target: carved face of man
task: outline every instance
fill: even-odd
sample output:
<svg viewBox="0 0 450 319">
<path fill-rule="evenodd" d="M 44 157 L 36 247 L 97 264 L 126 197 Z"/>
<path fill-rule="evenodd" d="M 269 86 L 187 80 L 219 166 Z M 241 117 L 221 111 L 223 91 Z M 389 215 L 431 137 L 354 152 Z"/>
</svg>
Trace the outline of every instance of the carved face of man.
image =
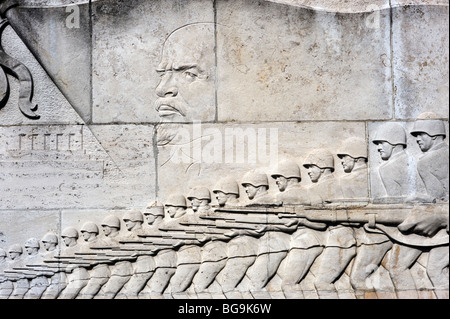
<svg viewBox="0 0 450 319">
<path fill-rule="evenodd" d="M 128 231 L 131 231 L 134 227 L 138 226 L 139 222 L 130 220 L 131 219 L 124 219 L 124 222 L 126 227 Z"/>
<path fill-rule="evenodd" d="M 118 229 L 117 228 L 105 225 L 102 226 L 103 230 L 104 233 L 106 237 L 107 235 L 107 237 L 112 235 L 118 232 Z"/>
<path fill-rule="evenodd" d="M 148 225 L 152 225 L 156 220 L 156 216 L 152 214 L 144 214 L 144 216 Z"/>
<path fill-rule="evenodd" d="M 432 137 L 426 133 L 417 133 L 416 136 L 416 140 L 419 147 L 422 151 L 423 152 L 427 152 L 431 149 L 434 144 L 435 139 L 436 138 Z"/>
<path fill-rule="evenodd" d="M 158 97 L 155 103 L 155 108 L 163 122 L 187 122 L 212 120 L 215 116 L 215 52 L 214 29 L 213 24 L 194 24 L 182 28 L 171 34 L 165 43 L 161 62 L 157 69 L 161 78 L 156 90 Z"/>
<path fill-rule="evenodd" d="M 349 173 L 351 173 L 353 170 L 355 166 L 355 159 L 350 156 L 346 155 L 344 155 L 343 157 L 342 155 L 341 161 L 342 167 L 343 165 L 344 172 Z"/>
<path fill-rule="evenodd" d="M 76 242 L 75 238 L 69 237 L 62 237 L 62 239 L 65 245 L 68 247 L 74 246 L 76 243 Z"/>
<path fill-rule="evenodd" d="M 38 253 L 38 248 L 35 247 L 25 246 L 25 249 L 28 255 L 34 255 Z"/>
<path fill-rule="evenodd" d="M 253 200 L 257 194 L 258 190 L 258 188 L 250 184 L 246 184 L 244 185 L 245 191 L 247 195 L 250 200 Z"/>
<path fill-rule="evenodd" d="M 94 233 L 89 232 L 85 231 L 81 231 L 82 236 L 85 241 L 87 242 L 91 240 L 96 237 L 96 234 Z"/>
<path fill-rule="evenodd" d="M 8 252 L 8 256 L 10 260 L 14 260 L 20 256 L 20 253 L 18 252 Z"/>
<path fill-rule="evenodd" d="M 380 154 L 381 158 L 385 161 L 389 160 L 393 153 L 394 147 L 394 145 L 384 141 L 382 141 L 377 143 L 377 149 Z"/>
<path fill-rule="evenodd" d="M 227 202 L 228 201 L 228 197 L 225 193 L 220 191 L 216 191 L 215 194 L 216 200 L 217 198 L 218 203 L 220 206 L 224 206 Z"/>
<path fill-rule="evenodd" d="M 313 183 L 317 183 L 319 180 L 322 174 L 322 169 L 315 165 L 311 165 L 307 167 L 308 174 L 310 178 Z"/>
<path fill-rule="evenodd" d="M 275 180 L 278 187 L 280 191 L 280 192 L 284 192 L 286 189 L 288 185 L 288 179 L 283 176 L 279 175 L 280 176 L 275 176 Z"/>
<path fill-rule="evenodd" d="M 172 218 L 174 218 L 178 210 L 178 208 L 174 206 L 167 205 L 165 206 L 167 214 Z"/>
</svg>

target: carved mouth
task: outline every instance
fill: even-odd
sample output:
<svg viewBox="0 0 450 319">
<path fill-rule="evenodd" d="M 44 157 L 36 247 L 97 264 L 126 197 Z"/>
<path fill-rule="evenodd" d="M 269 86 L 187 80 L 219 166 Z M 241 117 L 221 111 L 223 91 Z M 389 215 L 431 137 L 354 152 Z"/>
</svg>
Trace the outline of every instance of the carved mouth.
<svg viewBox="0 0 450 319">
<path fill-rule="evenodd" d="M 182 115 L 179 111 L 179 110 L 174 107 L 170 105 L 165 104 L 161 104 L 157 109 L 158 112 L 161 117 L 165 117 L 172 116 L 178 114 Z"/>
</svg>

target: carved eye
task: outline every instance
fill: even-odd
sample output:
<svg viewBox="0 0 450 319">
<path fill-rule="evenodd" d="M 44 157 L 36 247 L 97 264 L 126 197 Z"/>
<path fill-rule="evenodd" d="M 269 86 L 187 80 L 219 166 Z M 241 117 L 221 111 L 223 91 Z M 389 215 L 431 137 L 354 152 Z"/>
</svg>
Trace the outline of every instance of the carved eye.
<svg viewBox="0 0 450 319">
<path fill-rule="evenodd" d="M 193 80 L 195 80 L 198 76 L 198 75 L 194 73 L 189 71 L 185 71 L 184 74 L 186 77 L 187 78 Z"/>
</svg>

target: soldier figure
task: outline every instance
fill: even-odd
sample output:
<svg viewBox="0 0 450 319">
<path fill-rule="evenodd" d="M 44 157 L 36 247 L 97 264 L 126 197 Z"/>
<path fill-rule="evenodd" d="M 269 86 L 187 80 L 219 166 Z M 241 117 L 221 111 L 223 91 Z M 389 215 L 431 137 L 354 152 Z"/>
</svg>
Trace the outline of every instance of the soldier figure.
<svg viewBox="0 0 450 319">
<path fill-rule="evenodd" d="M 59 299 L 75 299 L 78 295 L 81 290 L 88 284 L 89 280 L 89 274 L 87 270 L 83 267 L 78 266 L 75 260 L 75 264 L 66 267 L 66 271 L 69 273 L 67 277 L 67 284 L 66 288 L 62 291 L 58 298 Z M 80 246 L 78 245 L 78 241 L 79 235 L 77 230 L 72 227 L 68 227 L 63 230 L 61 234 L 62 240 L 64 243 L 65 247 L 60 257 L 74 258 L 76 253 L 80 251 Z"/>
<path fill-rule="evenodd" d="M 47 288 L 49 284 L 47 277 L 43 275 L 36 274 L 36 276 L 30 280 L 29 285 L 30 283 L 30 288 L 27 293 L 24 297 L 26 299 L 40 299 L 44 292 Z M 34 238 L 31 238 L 25 242 L 24 246 L 26 251 L 28 255 L 25 259 L 26 265 L 30 265 L 35 266 L 40 265 L 43 261 L 43 257 L 39 253 L 40 245 L 38 239 Z"/>
<path fill-rule="evenodd" d="M 327 231 L 324 238 L 325 248 L 321 256 L 321 262 L 316 276 L 315 285 L 321 298 L 337 298 L 337 293 L 334 284 L 340 277 L 356 254 L 356 242 L 352 228 L 337 224 L 329 223 Z M 333 174 L 335 170 L 333 155 L 327 149 L 319 149 L 310 153 L 303 166 L 308 169 L 308 173 L 313 183 L 309 190 L 310 191 L 311 201 L 313 205 L 322 205 L 335 202 L 343 199 L 342 191 L 339 184 Z"/>
<path fill-rule="evenodd" d="M 397 123 L 386 123 L 380 126 L 372 141 L 376 145 L 381 158 L 384 162 L 378 168 L 382 183 L 388 198 L 392 198 L 396 201 L 404 202 L 407 198 L 412 197 L 413 190 L 411 187 L 412 177 L 410 173 L 411 169 L 415 166 L 410 156 L 406 153 L 407 143 L 406 133 L 403 127 Z M 399 298 L 408 297 L 412 293 L 419 297 L 416 293 L 416 286 L 410 269 L 420 255 L 422 250 L 411 247 L 395 243 L 390 253 L 390 257 L 388 261 L 388 268 Z"/>
<path fill-rule="evenodd" d="M 277 201 L 285 205 L 311 205 L 307 194 L 307 190 L 303 189 L 300 184 L 301 180 L 301 174 L 299 166 L 295 162 L 291 161 L 284 161 L 278 165 L 277 169 L 271 176 L 275 180 L 280 192 L 277 196 Z"/>
<path fill-rule="evenodd" d="M 131 262 L 127 260 L 121 260 L 120 256 L 111 259 L 116 262 L 109 267 L 111 272 L 111 275 L 107 283 L 101 288 L 100 292 L 97 296 L 98 298 L 107 299 L 113 299 L 123 287 L 130 279 L 133 273 L 133 268 Z M 118 217 L 111 215 L 103 219 L 101 226 L 102 226 L 106 237 L 105 242 L 109 247 L 114 248 L 119 247 L 121 223 Z"/>
<path fill-rule="evenodd" d="M 241 184 L 245 189 L 246 193 L 251 204 L 262 205 L 271 205 L 275 204 L 275 200 L 268 192 L 269 188 L 269 184 L 268 179 L 266 174 L 261 172 L 255 171 L 251 171 L 244 175 Z"/>
<path fill-rule="evenodd" d="M 356 138 L 350 138 L 343 142 L 337 154 L 337 156 L 341 159 L 341 163 L 346 174 L 340 178 L 340 183 L 343 193 L 344 198 L 347 200 L 360 200 L 364 202 L 368 202 L 368 182 L 367 163 L 368 159 L 367 148 L 367 144 L 364 139 Z"/>
<path fill-rule="evenodd" d="M 134 253 L 138 255 L 136 260 L 133 264 L 133 274 L 129 281 L 125 285 L 118 295 L 125 298 L 138 298 L 138 294 L 142 291 L 146 284 L 153 274 L 155 269 L 155 262 L 153 256 L 137 251 Z M 142 225 L 144 221 L 142 213 L 138 211 L 130 211 L 124 215 L 123 219 L 130 234 L 127 238 L 129 240 L 139 240 L 138 234 L 142 234 Z"/>
<path fill-rule="evenodd" d="M 222 179 L 218 182 L 213 190 L 212 190 L 216 197 L 218 203 L 220 207 L 229 206 L 239 206 L 239 201 L 240 193 L 238 184 L 235 180 L 228 177 Z"/>
<path fill-rule="evenodd" d="M 411 157 L 406 153 L 407 143 L 406 133 L 403 127 L 397 123 L 384 123 L 377 131 L 372 141 L 375 144 L 383 162 L 378 168 L 381 181 L 389 201 L 393 200 L 397 202 L 403 202 L 413 193 L 415 186 L 414 178 L 410 173 L 410 168 L 414 167 L 415 165 Z"/>
<path fill-rule="evenodd" d="M 415 123 L 411 133 L 416 139 L 417 143 L 424 155 L 418 160 L 417 167 L 418 172 L 425 186 L 431 201 L 437 200 L 446 202 L 449 198 L 449 160 L 448 162 L 449 146 L 445 143 L 446 135 L 446 129 L 443 121 L 430 118 L 430 114 L 422 114 Z"/>
<path fill-rule="evenodd" d="M 0 248 L 0 299 L 7 299 L 10 295 L 14 289 L 13 282 L 8 279 L 4 274 L 4 271 L 8 269 L 7 254 L 5 250 Z"/>
<path fill-rule="evenodd" d="M 177 269 L 177 254 L 176 250 L 170 247 L 159 248 L 159 250 L 154 258 L 155 270 L 153 275 L 149 280 L 143 290 L 140 292 L 139 297 L 144 298 L 160 299 L 170 282 Z M 185 197 L 182 195 L 172 195 L 165 201 L 165 210 L 168 220 L 178 219 L 186 214 L 187 205 Z M 168 223 L 163 220 L 164 213 L 164 209 L 157 209 L 155 206 L 153 209 L 146 213 L 147 219 L 147 223 L 151 226 L 148 232 L 150 234 L 160 235 L 163 233 L 158 228 Z"/>
<path fill-rule="evenodd" d="M 437 120 L 435 115 L 431 113 L 426 113 L 419 116 L 418 120 L 414 123 L 414 127 L 410 134 L 416 138 L 417 143 L 424 155 L 418 159 L 417 168 L 419 175 L 425 186 L 430 201 L 448 202 L 449 194 L 449 162 L 448 158 L 449 152 L 449 146 L 445 143 L 446 135 L 446 129 L 443 121 Z M 434 247 L 430 250 L 427 265 L 427 273 L 436 290 L 436 294 L 441 297 L 440 290 L 444 291 L 449 289 L 449 249 L 445 246 L 440 247 Z M 414 220 L 413 214 L 410 219 L 398 227 L 404 232 L 412 232 L 417 233 L 416 227 L 421 218 Z M 429 225 L 439 223 L 441 228 L 448 228 L 448 219 L 443 221 L 434 221 L 431 217 L 427 220 Z M 418 233 L 423 235 L 433 236 L 438 232 L 430 231 L 424 234 L 420 232 Z M 443 298 L 449 298 L 444 295 Z M 428 226 L 429 229 L 433 227 Z"/>
<path fill-rule="evenodd" d="M 9 297 L 11 299 L 22 299 L 29 289 L 29 282 L 27 278 L 22 275 L 18 274 L 10 279 L 13 281 L 14 289 Z M 23 254 L 23 250 L 22 246 L 18 244 L 15 244 L 10 247 L 8 251 L 9 263 L 9 269 L 19 268 L 24 267 Z"/>
<path fill-rule="evenodd" d="M 196 187 L 192 189 L 187 197 L 190 202 L 191 200 L 191 206 L 194 212 L 201 214 L 206 214 L 210 213 L 211 207 L 210 208 L 211 198 L 211 194 L 208 188 L 202 187 Z"/>
<path fill-rule="evenodd" d="M 60 269 L 56 269 L 54 274 L 49 280 L 49 285 L 43 294 L 41 298 L 44 299 L 56 299 L 60 294 L 67 286 L 67 275 L 65 271 L 61 271 Z M 57 248 L 58 244 L 58 237 L 52 232 L 45 234 L 41 241 L 43 246 L 45 250 L 43 257 L 45 261 L 49 261 L 58 256 L 59 252 Z"/>
<path fill-rule="evenodd" d="M 95 297 L 101 289 L 108 281 L 111 275 L 109 266 L 105 263 L 100 262 L 94 266 L 89 272 L 90 276 L 89 283 L 80 292 L 78 298 L 83 299 L 91 299 Z M 98 237 L 99 233 L 99 228 L 95 223 L 91 222 L 87 222 L 81 227 L 80 231 L 85 242 L 82 246 L 84 251 L 85 250 L 89 251 L 90 247 L 97 244 L 99 241 Z"/>
</svg>

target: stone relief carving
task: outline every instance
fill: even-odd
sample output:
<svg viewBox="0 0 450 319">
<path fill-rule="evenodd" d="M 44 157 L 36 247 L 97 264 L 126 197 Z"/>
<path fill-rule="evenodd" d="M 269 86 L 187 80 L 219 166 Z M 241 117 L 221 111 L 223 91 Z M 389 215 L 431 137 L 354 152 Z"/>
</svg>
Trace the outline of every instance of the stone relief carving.
<svg viewBox="0 0 450 319">
<path fill-rule="evenodd" d="M 33 81 L 31 73 L 25 65 L 8 55 L 0 45 L 0 99 L 0 108 L 2 108 L 6 103 L 9 97 L 9 85 L 5 70 L 9 72 L 20 81 L 20 91 L 18 104 L 19 108 L 23 115 L 31 119 L 39 119 L 40 116 L 35 113 L 38 107 L 32 103 L 33 91 Z M 4 29 L 8 23 L 8 21 L 2 14 L 0 17 L 0 39 L 1 39 Z"/>
<path fill-rule="evenodd" d="M 270 174 L 278 187 L 278 198 L 269 196 L 269 177 L 263 169 L 249 171 L 239 180 L 249 197 L 241 202 L 238 182 L 232 177 L 221 178 L 211 188 L 200 186 L 191 189 L 187 195 L 173 194 L 162 204 L 154 203 L 144 211 L 129 210 L 120 217 L 110 214 L 98 225 L 87 220 L 79 230 L 70 226 L 61 232 L 62 249 L 58 251 L 59 240 L 54 233 L 46 233 L 40 241 L 32 237 L 22 245 L 16 244 L 0 251 L 2 269 L 1 298 L 173 298 L 198 296 L 209 298 L 220 295 L 226 298 L 268 298 L 279 290 L 286 298 L 297 298 L 315 290 L 319 298 L 339 298 L 343 293 L 337 285 L 341 276 L 348 276 L 350 294 L 360 299 L 369 291 L 380 289 L 380 293 L 390 293 L 400 298 L 418 294 L 417 279 L 411 269 L 422 254 L 426 254 L 427 264 L 426 273 L 437 296 L 446 298 L 448 290 L 448 188 L 426 189 L 434 201 L 400 205 L 389 202 L 367 202 L 366 191 L 367 176 L 361 179 L 349 179 L 347 174 L 367 172 L 367 150 L 360 139 L 352 139 L 344 142 L 335 155 L 342 160 L 344 174 L 339 181 L 333 174 L 335 170 L 334 155 L 327 149 L 311 151 L 303 162 L 312 182 L 309 187 L 302 186 L 300 167 L 294 160 L 282 160 Z M 445 185 L 447 176 L 429 165 L 429 154 L 435 157 L 431 164 L 442 162 L 439 169 L 448 167 L 448 159 L 438 152 L 446 148 L 444 122 L 424 116 L 415 121 L 411 134 L 424 154 L 418 161 L 417 174 L 427 179 L 426 167 Z M 407 135 L 403 127 L 395 124 L 382 125 L 370 143 L 380 154 L 383 163 L 378 167 L 382 177 L 394 180 L 405 177 L 393 174 L 408 165 L 408 159 L 404 160 Z M 383 268 L 393 285 L 368 286 L 368 279 Z M 412 194 L 398 188 L 391 192 L 390 183 L 382 179 L 387 193 L 405 198 Z M 348 191 L 344 197 L 339 187 L 344 184 L 349 187 L 361 186 L 365 192 Z M 386 166 L 393 157 L 396 168 L 385 174 Z M 216 194 L 217 205 L 212 203 L 212 193 Z M 311 270 L 315 276 L 311 282 Z"/>
<path fill-rule="evenodd" d="M 53 232 L 35 234 L 25 242 L 0 249 L 0 299 L 19 299 L 208 298 L 307 298 L 364 298 L 370 293 L 399 298 L 418 298 L 422 285 L 427 285 L 436 298 L 448 298 L 449 236 L 448 188 L 449 167 L 446 123 L 435 114 L 425 113 L 412 123 L 381 122 L 376 131 L 368 131 L 370 138 L 350 137 L 333 149 L 309 146 L 309 153 L 302 158 L 279 160 L 275 169 L 257 166 L 238 177 L 229 162 L 230 176 L 210 176 L 211 185 L 202 184 L 189 189 L 180 184 L 180 192 L 144 208 L 134 208 L 122 213 L 105 210 L 103 221 L 82 220 L 82 226 L 72 225 L 62 230 L 60 236 Z M 158 72 L 161 78 L 156 90 L 158 97 L 154 106 L 162 121 L 157 125 L 158 139 L 154 147 L 166 146 L 173 142 L 181 123 L 212 121 L 216 119 L 216 48 L 214 23 L 193 23 L 177 29 L 169 35 L 164 43 Z M 64 134 L 37 134 L 34 130 L 16 135 L 18 147 L 7 150 L 12 154 L 63 149 L 69 153 L 83 151 L 83 135 L 79 132 Z M 22 85 L 19 106 L 23 114 L 32 119 L 39 119 L 32 104 L 32 77 L 23 65 L 10 59 L 0 48 L 0 64 L 18 78 Z M 8 96 L 8 80 L 2 67 L 0 73 L 0 108 Z M 376 149 L 381 164 L 369 167 L 370 149 Z M 423 267 L 422 277 L 412 271 L 414 267 Z M 420 182 L 424 185 L 425 195 L 417 190 Z M 344 174 L 337 174 L 338 158 Z M 409 152 L 414 142 L 418 149 Z M 310 181 L 305 180 L 305 169 Z M 8 22 L 2 18 L 1 26 Z M 377 282 L 375 276 L 384 277 Z"/>
</svg>

